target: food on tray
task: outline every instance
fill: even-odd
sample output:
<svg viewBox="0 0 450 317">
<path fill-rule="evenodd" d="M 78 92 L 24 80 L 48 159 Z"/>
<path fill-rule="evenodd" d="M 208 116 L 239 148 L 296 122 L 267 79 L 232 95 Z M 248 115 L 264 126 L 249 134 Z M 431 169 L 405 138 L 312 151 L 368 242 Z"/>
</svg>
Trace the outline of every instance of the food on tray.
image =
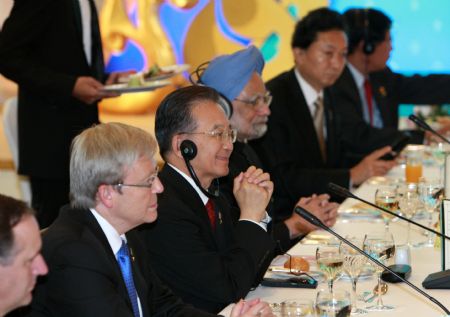
<svg viewBox="0 0 450 317">
<path fill-rule="evenodd" d="M 128 85 L 128 87 L 139 87 L 144 86 L 144 78 L 142 73 L 137 73 L 129 76 Z"/>
<path fill-rule="evenodd" d="M 309 271 L 309 265 L 308 261 L 301 257 L 297 256 L 290 256 L 292 257 L 288 258 L 284 264 L 284 267 L 289 269 L 290 267 L 290 265 L 292 265 L 291 269 L 301 271 Z"/>
<path fill-rule="evenodd" d="M 147 71 L 149 72 L 144 73 L 144 79 L 148 79 L 159 76 L 164 75 L 170 75 L 174 74 L 174 72 L 173 70 L 169 71 L 165 71 L 162 69 L 156 64 L 155 64 Z"/>
</svg>

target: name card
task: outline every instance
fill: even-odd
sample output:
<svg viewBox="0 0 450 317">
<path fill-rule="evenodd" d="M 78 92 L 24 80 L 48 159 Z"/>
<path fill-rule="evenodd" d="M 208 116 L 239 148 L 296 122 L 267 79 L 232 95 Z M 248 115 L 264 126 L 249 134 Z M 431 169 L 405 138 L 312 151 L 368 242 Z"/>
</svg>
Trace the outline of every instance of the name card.
<svg viewBox="0 0 450 317">
<path fill-rule="evenodd" d="M 450 231 L 450 199 L 444 199 L 441 206 L 441 232 L 445 235 L 449 235 Z M 442 263 L 442 270 L 450 269 L 450 241 L 443 237 L 441 240 Z"/>
</svg>

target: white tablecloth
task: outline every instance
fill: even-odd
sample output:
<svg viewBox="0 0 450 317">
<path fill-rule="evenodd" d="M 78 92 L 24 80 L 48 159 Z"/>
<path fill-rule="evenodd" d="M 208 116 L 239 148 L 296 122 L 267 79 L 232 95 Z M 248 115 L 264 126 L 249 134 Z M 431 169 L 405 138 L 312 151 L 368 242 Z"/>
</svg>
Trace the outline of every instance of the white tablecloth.
<svg viewBox="0 0 450 317">
<path fill-rule="evenodd" d="M 368 316 L 425 316 L 429 317 L 436 316 L 443 316 L 444 312 L 436 305 L 404 283 L 390 284 L 388 292 L 383 298 L 384 303 L 396 306 L 395 310 L 388 312 L 369 312 Z M 421 283 L 427 275 L 441 270 L 441 255 L 439 250 L 435 248 L 412 248 L 411 253 L 412 274 L 408 281 L 423 289 Z M 279 303 L 287 299 L 306 298 L 314 300 L 318 289 L 326 287 L 326 282 L 321 282 L 317 289 L 277 288 L 260 286 L 248 294 L 247 299 L 258 298 L 271 303 Z M 384 229 L 384 224 L 381 219 L 363 220 L 348 220 L 340 218 L 333 229 L 343 236 L 349 235 L 363 238 L 366 233 Z M 401 221 L 391 222 L 390 230 L 394 236 L 396 245 L 400 245 L 406 242 L 407 225 Z M 363 198 L 373 202 L 374 193 L 378 185 L 369 181 L 358 188 L 354 193 Z M 292 248 L 289 253 L 293 255 L 314 255 L 317 246 L 301 242 Z M 450 290 L 424 290 L 450 309 Z M 376 284 L 376 277 L 360 281 L 357 286 L 359 294 L 365 291 L 371 291 Z M 418 242 L 426 239 L 421 228 L 411 226 L 411 236 L 412 242 Z M 351 291 L 351 286 L 349 281 L 342 279 L 335 282 L 335 287 Z M 404 167 L 398 166 L 388 174 L 390 178 L 402 177 L 404 173 Z M 344 211 L 358 202 L 352 199 L 347 199 L 341 206 L 339 210 Z M 424 175 L 436 175 L 436 169 L 424 168 Z M 231 305 L 221 312 L 227 317 L 231 309 Z M 362 308 L 369 304 L 359 301 L 358 305 Z M 317 232 L 321 234 L 326 232 Z"/>
</svg>

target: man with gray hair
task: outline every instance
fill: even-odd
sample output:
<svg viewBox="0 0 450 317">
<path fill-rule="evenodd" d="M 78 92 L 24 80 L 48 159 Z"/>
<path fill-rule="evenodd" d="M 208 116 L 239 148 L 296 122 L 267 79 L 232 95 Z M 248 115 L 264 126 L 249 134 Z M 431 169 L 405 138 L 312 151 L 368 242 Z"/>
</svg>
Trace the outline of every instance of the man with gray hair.
<svg viewBox="0 0 450 317">
<path fill-rule="evenodd" d="M 154 222 L 157 217 L 157 195 L 163 191 L 163 187 L 158 177 L 158 170 L 154 157 L 157 146 L 152 136 L 143 130 L 119 123 L 109 123 L 95 126 L 84 131 L 73 140 L 70 164 L 71 204 L 62 208 L 58 217 L 44 234 L 43 253 L 50 266 L 50 275 L 38 284 L 29 316 L 78 316 L 82 317 L 115 316 L 125 317 L 170 316 L 213 316 L 186 305 L 165 286 L 160 281 L 151 268 L 147 253 L 133 228 L 144 223 Z M 240 303 L 231 316 L 239 316 L 242 310 L 254 315 L 262 309 L 267 313 L 263 316 L 271 316 L 270 310 L 265 303 L 256 303 L 251 308 Z"/>
<path fill-rule="evenodd" d="M 0 194 L 0 317 L 16 308 L 22 306 L 29 304 L 32 298 L 32 293 L 38 276 L 47 274 L 47 267 L 40 252 L 41 244 L 41 239 L 38 225 L 34 215 L 34 211 L 28 207 L 26 203 L 4 195 Z"/>
<path fill-rule="evenodd" d="M 261 137 L 266 133 L 268 118 L 271 112 L 269 107 L 272 100 L 272 96 L 265 86 L 261 76 L 264 65 L 263 56 L 254 45 L 229 55 L 222 55 L 212 60 L 202 73 L 198 73 L 199 77 L 198 83 L 214 88 L 230 101 L 222 104 L 225 108 L 230 107 L 227 111 L 230 115 L 230 120 L 232 127 L 237 129 L 237 140 L 229 161 L 230 173 L 220 180 L 222 190 L 235 206 L 236 202 L 232 194 L 232 179 L 242 171 L 253 165 L 264 169 L 261 161 L 256 153 L 247 142 Z M 292 208 L 282 213 L 278 212 L 270 214 L 276 222 L 272 227 L 273 235 L 280 248 L 279 252 L 287 251 L 293 243 L 297 242 L 299 237 L 308 233 L 315 228 L 291 210 L 296 206 L 289 206 Z M 312 212 L 330 226 L 335 223 L 337 212 L 337 204 L 328 201 L 329 196 L 324 194 L 319 196 L 315 195 L 299 199 L 296 204 Z M 272 200 L 268 209 L 272 209 L 273 204 Z M 278 192 L 276 186 L 274 191 Z"/>
</svg>

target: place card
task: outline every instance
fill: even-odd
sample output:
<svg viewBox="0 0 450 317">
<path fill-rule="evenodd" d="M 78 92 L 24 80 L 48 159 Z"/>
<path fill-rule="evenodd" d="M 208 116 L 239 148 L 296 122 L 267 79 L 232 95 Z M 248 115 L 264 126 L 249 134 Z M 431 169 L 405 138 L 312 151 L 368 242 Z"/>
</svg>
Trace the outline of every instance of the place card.
<svg viewBox="0 0 450 317">
<path fill-rule="evenodd" d="M 445 235 L 449 235 L 450 231 L 450 199 L 444 199 L 441 206 L 441 232 Z M 450 242 L 443 237 L 441 239 L 442 265 L 442 270 L 444 271 L 450 268 Z"/>
</svg>

